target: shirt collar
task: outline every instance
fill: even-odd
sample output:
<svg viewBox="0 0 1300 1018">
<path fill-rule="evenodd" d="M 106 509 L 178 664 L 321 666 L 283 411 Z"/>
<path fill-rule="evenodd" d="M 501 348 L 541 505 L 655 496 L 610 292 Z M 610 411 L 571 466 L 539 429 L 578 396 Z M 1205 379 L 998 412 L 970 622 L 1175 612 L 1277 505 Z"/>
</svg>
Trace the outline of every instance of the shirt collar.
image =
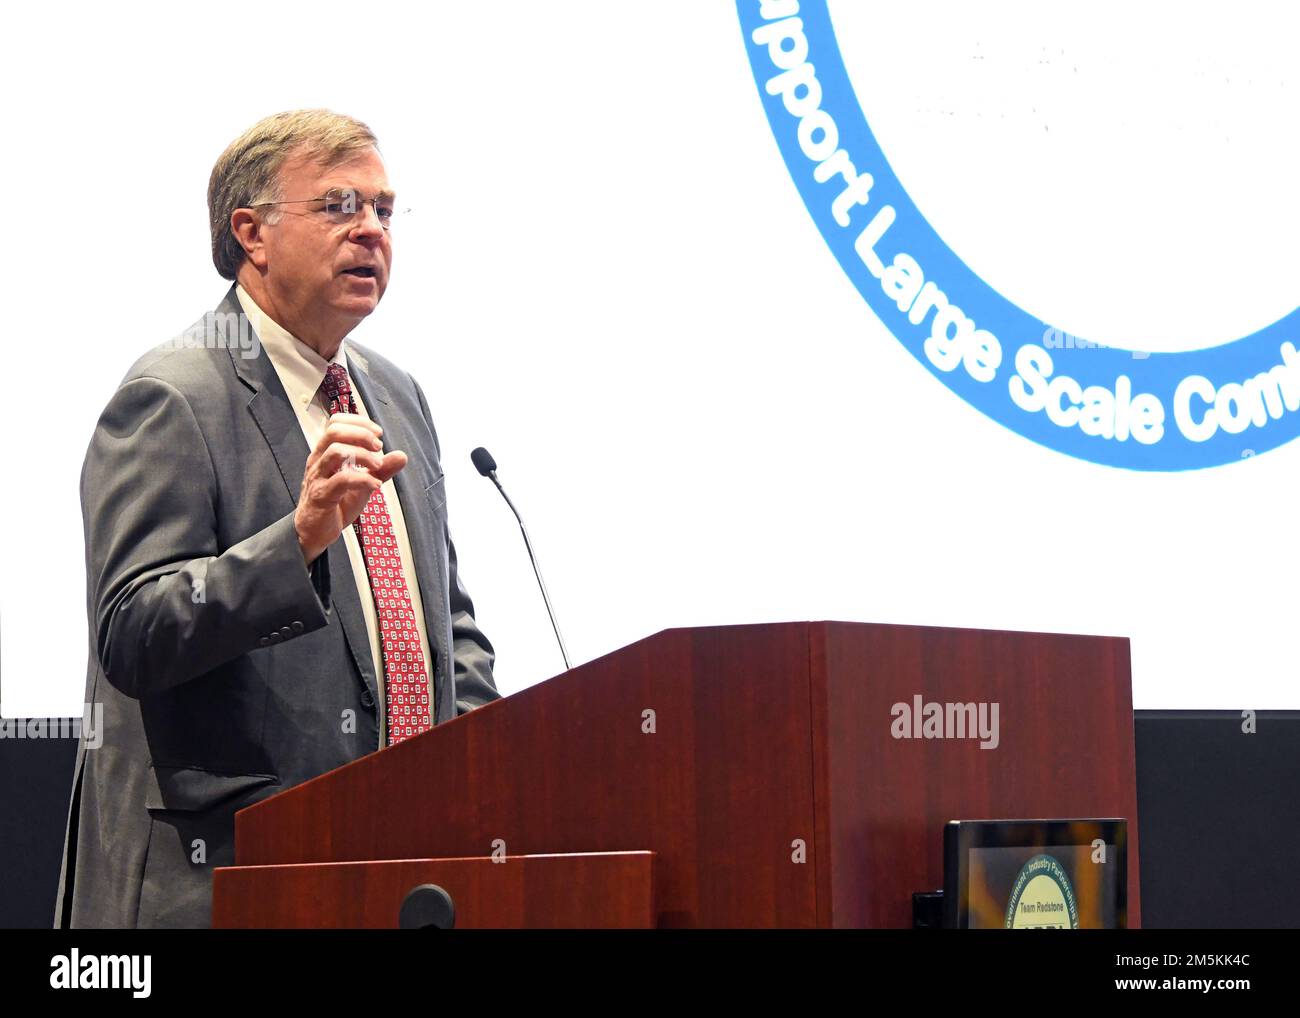
<svg viewBox="0 0 1300 1018">
<path fill-rule="evenodd" d="M 295 406 L 309 405 L 320 389 L 329 363 L 336 363 L 348 369 L 345 339 L 330 360 L 326 361 L 319 353 L 290 333 L 266 314 L 246 290 L 236 283 L 236 295 L 253 329 L 275 368 L 288 395 Z"/>
</svg>

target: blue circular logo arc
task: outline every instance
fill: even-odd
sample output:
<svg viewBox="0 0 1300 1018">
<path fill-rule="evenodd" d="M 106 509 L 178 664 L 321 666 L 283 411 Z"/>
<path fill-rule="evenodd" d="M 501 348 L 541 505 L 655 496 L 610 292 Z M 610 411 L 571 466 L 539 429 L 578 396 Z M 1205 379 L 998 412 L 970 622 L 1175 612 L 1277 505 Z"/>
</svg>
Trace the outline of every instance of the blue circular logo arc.
<svg viewBox="0 0 1300 1018">
<path fill-rule="evenodd" d="M 1065 334 L 1013 304 L 978 277 L 940 238 L 907 195 L 872 133 L 844 66 L 825 0 L 738 0 L 739 19 L 759 93 L 785 163 L 812 217 L 842 267 L 877 316 L 924 366 L 967 402 L 1011 430 L 1048 448 L 1094 463 L 1142 471 L 1177 471 L 1224 465 L 1281 446 L 1300 435 L 1300 308 L 1254 334 L 1202 350 L 1148 353 L 1093 344 Z"/>
</svg>

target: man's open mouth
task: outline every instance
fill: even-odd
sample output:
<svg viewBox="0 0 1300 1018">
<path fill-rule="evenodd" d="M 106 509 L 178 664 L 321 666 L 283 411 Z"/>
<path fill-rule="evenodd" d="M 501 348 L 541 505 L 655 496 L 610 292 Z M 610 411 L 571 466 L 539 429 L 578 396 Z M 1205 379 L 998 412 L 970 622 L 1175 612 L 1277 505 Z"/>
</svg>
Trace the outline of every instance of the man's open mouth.
<svg viewBox="0 0 1300 1018">
<path fill-rule="evenodd" d="M 366 278 L 374 278 L 376 274 L 374 268 L 363 267 L 360 267 L 344 270 L 346 274 Z"/>
</svg>

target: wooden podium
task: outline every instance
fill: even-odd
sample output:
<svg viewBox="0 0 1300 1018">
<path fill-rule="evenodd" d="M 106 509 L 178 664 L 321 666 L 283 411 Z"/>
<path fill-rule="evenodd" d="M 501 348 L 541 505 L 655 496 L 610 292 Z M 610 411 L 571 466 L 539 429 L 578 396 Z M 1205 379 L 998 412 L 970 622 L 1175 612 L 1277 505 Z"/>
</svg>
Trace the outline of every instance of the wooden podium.
<svg viewBox="0 0 1300 1018">
<path fill-rule="evenodd" d="M 1127 639 L 830 622 L 667 630 L 245 808 L 236 815 L 236 865 L 215 870 L 213 927 L 395 927 L 403 895 L 417 883 L 436 882 L 456 900 L 457 926 L 904 927 L 911 925 L 911 894 L 943 885 L 942 828 L 952 818 L 1124 817 L 1128 826 L 1129 926 L 1140 926 L 1133 720 Z M 902 738 L 894 704 L 997 703 L 997 744 L 985 749 L 976 737 Z"/>
</svg>

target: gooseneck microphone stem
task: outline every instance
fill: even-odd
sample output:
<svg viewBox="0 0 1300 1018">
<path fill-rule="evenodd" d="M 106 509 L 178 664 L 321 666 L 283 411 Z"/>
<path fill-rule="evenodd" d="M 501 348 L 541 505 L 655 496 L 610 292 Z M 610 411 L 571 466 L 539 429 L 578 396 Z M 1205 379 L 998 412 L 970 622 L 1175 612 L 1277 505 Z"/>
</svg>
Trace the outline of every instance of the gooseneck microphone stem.
<svg viewBox="0 0 1300 1018">
<path fill-rule="evenodd" d="M 567 652 L 531 543 L 528 532 L 519 512 L 496 476 L 496 462 L 484 448 L 475 449 L 472 458 L 478 471 L 492 481 L 515 516 L 518 522 L 533 569 L 556 637 L 566 670 L 572 668 Z"/>
</svg>

